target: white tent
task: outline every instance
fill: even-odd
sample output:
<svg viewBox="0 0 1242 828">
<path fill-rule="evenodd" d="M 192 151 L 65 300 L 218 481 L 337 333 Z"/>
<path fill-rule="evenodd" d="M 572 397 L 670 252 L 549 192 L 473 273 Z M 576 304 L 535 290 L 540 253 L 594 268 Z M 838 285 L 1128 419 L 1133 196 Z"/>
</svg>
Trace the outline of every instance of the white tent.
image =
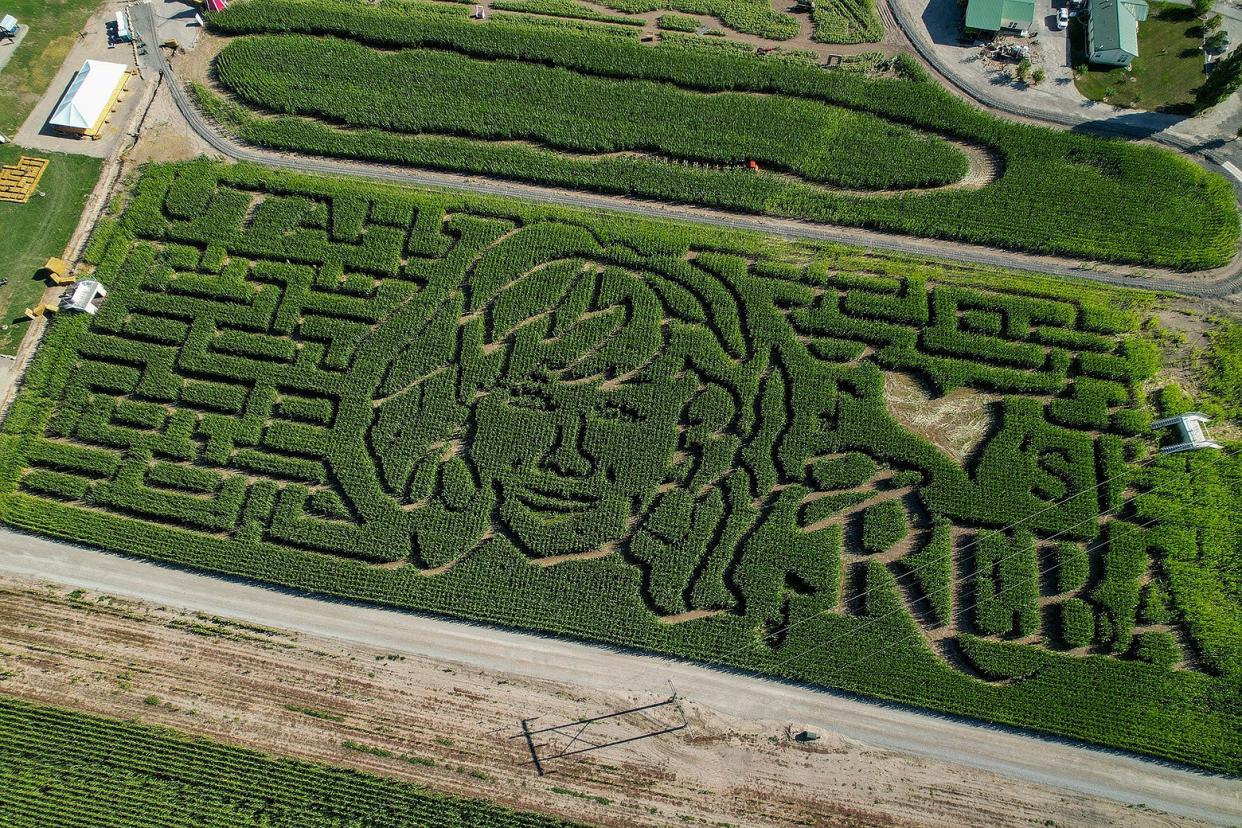
<svg viewBox="0 0 1242 828">
<path fill-rule="evenodd" d="M 1221 445 L 1209 439 L 1203 427 L 1210 419 L 1200 412 L 1189 412 L 1154 422 L 1150 426 L 1156 430 L 1175 426 L 1181 438 L 1180 442 L 1163 446 L 1158 450 L 1163 454 L 1179 453 L 1185 451 L 1206 448 L 1222 449 Z"/>
<path fill-rule="evenodd" d="M 72 291 L 63 295 L 61 305 L 67 310 L 72 310 L 95 314 L 107 295 L 107 291 L 101 283 L 95 280 L 83 280 L 74 284 Z"/>
<path fill-rule="evenodd" d="M 99 129 L 104 118 L 111 109 L 126 79 L 128 69 L 127 65 L 93 60 L 86 60 L 48 121 L 53 127 L 69 131 L 90 133 Z"/>
</svg>

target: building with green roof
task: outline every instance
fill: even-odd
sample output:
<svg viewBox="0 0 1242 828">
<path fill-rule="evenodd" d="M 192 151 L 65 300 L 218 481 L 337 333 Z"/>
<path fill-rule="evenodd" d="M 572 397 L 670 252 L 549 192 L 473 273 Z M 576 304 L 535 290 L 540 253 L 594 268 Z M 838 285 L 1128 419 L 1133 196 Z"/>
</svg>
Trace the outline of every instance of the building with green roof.
<svg viewBox="0 0 1242 828">
<path fill-rule="evenodd" d="M 1090 0 L 1087 28 L 1088 50 L 1088 59 L 1093 63 L 1127 67 L 1138 55 L 1138 24 L 1148 18 L 1148 5 L 1146 0 Z"/>
<path fill-rule="evenodd" d="M 1034 18 L 1034 0 L 969 0 L 965 23 L 967 28 L 984 31 L 1016 30 L 1023 33 L 1029 29 Z"/>
</svg>

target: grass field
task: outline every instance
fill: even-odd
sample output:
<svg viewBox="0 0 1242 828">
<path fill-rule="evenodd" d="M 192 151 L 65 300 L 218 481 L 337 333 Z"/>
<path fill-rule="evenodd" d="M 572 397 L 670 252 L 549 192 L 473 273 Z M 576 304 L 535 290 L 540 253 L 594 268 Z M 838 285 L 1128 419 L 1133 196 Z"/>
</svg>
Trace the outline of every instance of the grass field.
<svg viewBox="0 0 1242 828">
<path fill-rule="evenodd" d="M 413 785 L 364 773 L 268 755 L 203 739 L 185 737 L 169 730 L 0 697 L 0 822 L 8 828 L 44 828 L 71 825 L 177 828 L 264 826 L 271 828 L 325 828 L 348 825 L 375 828 L 569 828 L 574 824 L 537 814 L 514 811 L 489 802 L 439 795 Z"/>
<path fill-rule="evenodd" d="M 49 85 L 94 10 L 100 7 L 102 0 L 6 0 L 0 14 L 11 14 L 31 28 L 10 61 L 0 73 L 0 132 L 11 136 L 15 133 Z"/>
<path fill-rule="evenodd" d="M 1099 260 L 1135 262 L 1192 270 L 1225 263 L 1236 248 L 1239 229 L 1235 200 L 1226 180 L 1162 149 L 1004 122 L 968 105 L 938 86 L 913 60 L 899 59 L 882 73 L 824 69 L 805 62 L 702 47 L 684 39 L 647 46 L 633 27 L 581 30 L 497 18 L 483 28 L 428 4 L 407 0 L 374 6 L 352 0 L 275 0 L 234 5 L 210 19 L 214 31 L 234 37 L 215 60 L 216 77 L 231 99 L 197 87 L 201 106 L 245 142 L 280 150 L 433 168 L 748 212 L 763 213 Z M 975 177 L 967 176 L 966 151 L 976 152 Z"/>
<path fill-rule="evenodd" d="M 27 321 L 23 313 L 24 308 L 37 303 L 47 283 L 43 278 L 36 278 L 36 269 L 50 257 L 61 255 L 80 217 L 85 200 L 95 185 L 101 170 L 101 160 L 81 156 L 31 151 L 9 144 L 0 147 L 0 165 L 14 163 L 23 154 L 49 159 L 50 163 L 40 182 L 37 194 L 26 204 L 0 203 L 0 226 L 4 230 L 0 244 L 0 277 L 9 280 L 0 290 L 0 354 L 13 354 L 26 330 Z"/>
<path fill-rule="evenodd" d="M 1204 56 L 1198 21 L 1190 8 L 1159 2 L 1151 4 L 1148 20 L 1139 24 L 1139 54 L 1130 69 L 1090 66 L 1074 80 L 1078 89 L 1089 100 L 1105 101 L 1117 106 L 1178 114 L 1191 114 L 1194 104 L 1194 90 L 1203 83 Z M 1071 34 L 1075 42 L 1073 65 L 1085 65 L 1085 28 L 1075 21 Z"/>
<path fill-rule="evenodd" d="M 1154 295 L 604 215 L 199 162 L 149 167 L 120 220 L 102 225 L 85 252 L 112 290 L 99 315 L 57 317 L 5 423 L 0 450 L 0 518 L 18 527 L 163 560 L 397 606 L 666 652 L 1229 770 L 1242 771 L 1240 606 L 1195 569 L 1197 523 L 1220 527 L 1210 549 L 1216 572 L 1235 571 L 1236 509 L 1223 508 L 1242 462 L 1214 455 L 1152 462 L 1147 397 L 1159 356 L 1141 333 Z M 930 413 L 948 393 L 975 403 L 986 426 L 963 464 L 938 447 L 941 436 L 889 410 L 884 387 L 895 376 L 922 389 Z"/>
</svg>

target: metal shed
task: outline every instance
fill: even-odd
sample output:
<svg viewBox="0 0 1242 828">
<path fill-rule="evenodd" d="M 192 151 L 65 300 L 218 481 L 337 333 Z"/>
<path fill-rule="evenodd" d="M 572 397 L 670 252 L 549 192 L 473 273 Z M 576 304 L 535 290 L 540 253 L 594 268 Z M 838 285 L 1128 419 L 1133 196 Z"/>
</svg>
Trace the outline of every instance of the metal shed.
<svg viewBox="0 0 1242 828">
<path fill-rule="evenodd" d="M 121 97 L 130 76 L 128 65 L 92 60 L 86 60 L 66 91 L 49 120 L 50 125 L 59 132 L 95 138 L 99 136 L 109 115 Z"/>
<path fill-rule="evenodd" d="M 986 31 L 1012 30 L 1022 32 L 1029 30 L 1034 19 L 1034 0 L 970 0 L 967 9 L 965 23 L 968 28 Z"/>
</svg>

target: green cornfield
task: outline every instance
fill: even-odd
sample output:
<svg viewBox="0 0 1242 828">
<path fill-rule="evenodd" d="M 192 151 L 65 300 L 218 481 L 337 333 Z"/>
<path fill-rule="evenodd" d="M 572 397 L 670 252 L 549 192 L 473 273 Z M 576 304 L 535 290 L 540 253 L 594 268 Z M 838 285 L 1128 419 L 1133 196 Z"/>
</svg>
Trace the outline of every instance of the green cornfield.
<svg viewBox="0 0 1242 828">
<path fill-rule="evenodd" d="M 984 244 L 1005 249 L 1196 270 L 1225 264 L 1236 251 L 1239 227 L 1233 191 L 1225 179 L 1163 149 L 1008 122 L 985 114 L 939 87 L 911 60 L 898 58 L 888 74 L 823 69 L 804 61 L 698 46 L 683 38 L 650 47 L 629 27 L 581 30 L 497 18 L 482 26 L 405 1 L 374 6 L 353 0 L 241 2 L 210 18 L 214 31 L 233 38 L 215 63 L 220 83 L 239 100 L 226 101 L 200 88 L 202 107 L 248 143 L 280 150 L 480 174 L 529 182 Z"/>
<path fill-rule="evenodd" d="M 662 652 L 1236 772 L 1241 771 L 1239 600 L 1230 583 L 1204 573 L 1228 571 L 1242 463 L 1228 454 L 1154 459 L 1146 389 L 1160 362 L 1143 329 L 1155 296 L 960 266 L 801 245 L 740 233 L 204 162 L 148 166 L 121 215 L 100 225 L 84 253 L 111 292 L 98 314 L 57 317 L 0 432 L 0 519 L 18 528 L 164 561 L 382 604 Z M 928 396 L 987 394 L 986 427 L 967 461 L 958 461 L 889 407 L 884 385 L 902 376 Z M 1214 527 L 1201 548 L 1193 526 Z"/>
<path fill-rule="evenodd" d="M 537 814 L 514 811 L 489 802 L 434 794 L 416 786 L 364 773 L 269 755 L 204 739 L 186 737 L 165 729 L 40 705 L 0 695 L 0 823 L 9 828 L 58 828 L 72 826 L 132 828 L 237 828 L 255 826 L 275 828 L 324 828 L 347 825 L 405 828 L 567 828 L 576 824 Z"/>
</svg>

